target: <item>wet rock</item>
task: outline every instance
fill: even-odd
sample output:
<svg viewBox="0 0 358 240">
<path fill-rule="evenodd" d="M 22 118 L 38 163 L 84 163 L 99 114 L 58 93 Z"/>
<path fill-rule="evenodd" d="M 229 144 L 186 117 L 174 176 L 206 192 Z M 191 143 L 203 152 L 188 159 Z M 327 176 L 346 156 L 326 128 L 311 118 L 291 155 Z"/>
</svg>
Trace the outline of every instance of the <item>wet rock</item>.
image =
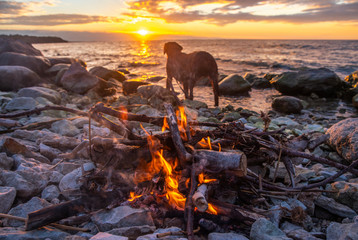
<svg viewBox="0 0 358 240">
<path fill-rule="evenodd" d="M 65 119 L 63 120 L 57 121 L 52 124 L 51 126 L 51 130 L 54 132 L 64 136 L 73 137 L 80 133 L 80 130 L 70 121 Z"/>
<path fill-rule="evenodd" d="M 246 93 L 251 89 L 251 87 L 250 83 L 245 80 L 240 76 L 235 74 L 231 74 L 222 80 L 219 84 L 219 90 L 220 94 L 227 95 L 235 95 L 239 94 Z"/>
<path fill-rule="evenodd" d="M 316 205 L 326 210 L 331 213 L 341 217 L 344 218 L 348 218 L 352 219 L 353 217 L 357 216 L 357 213 L 355 211 L 348 207 L 342 204 L 336 202 L 334 199 L 326 197 L 322 195 L 321 195 L 314 201 Z"/>
<path fill-rule="evenodd" d="M 46 99 L 47 99 L 53 103 L 58 104 L 61 102 L 61 96 L 59 92 L 48 88 L 40 87 L 30 87 L 28 88 L 22 88 L 22 89 L 18 91 L 18 96 L 21 97 L 30 97 L 35 99 L 38 97 L 42 97 Z"/>
<path fill-rule="evenodd" d="M 217 233 L 213 232 L 215 233 L 210 233 L 208 236 L 208 240 L 247 240 L 249 239 L 240 234 L 232 233 Z"/>
<path fill-rule="evenodd" d="M 33 56 L 42 56 L 42 55 L 41 51 L 35 48 L 29 43 L 19 40 L 10 40 L 0 38 L 0 54 L 5 52 L 9 52 L 20 53 Z"/>
<path fill-rule="evenodd" d="M 294 113 L 300 113 L 303 108 L 303 106 L 300 99 L 290 96 L 282 96 L 274 99 L 272 103 L 272 106 L 275 110 L 280 112 L 289 114 Z"/>
<path fill-rule="evenodd" d="M 358 239 L 358 223 L 341 224 L 336 222 L 332 222 L 328 227 L 327 230 L 326 239 L 329 240 L 335 240 L 339 239 L 340 240 L 354 240 Z"/>
<path fill-rule="evenodd" d="M 131 240 L 132 239 L 137 239 L 137 237 L 144 235 L 153 233 L 155 231 L 155 227 L 153 226 L 146 225 L 142 226 L 134 226 L 119 228 L 113 229 L 107 232 L 114 235 L 124 236 L 127 237 Z"/>
<path fill-rule="evenodd" d="M 58 187 L 54 185 L 50 185 L 48 186 L 42 191 L 41 198 L 42 198 L 50 202 L 54 199 L 59 197 L 60 193 Z"/>
<path fill-rule="evenodd" d="M 22 110 L 30 110 L 36 108 L 36 107 L 38 103 L 36 100 L 30 97 L 17 97 L 15 98 L 14 98 L 9 102 L 6 104 L 5 109 L 9 111 Z"/>
<path fill-rule="evenodd" d="M 273 223 L 266 219 L 262 218 L 260 218 L 254 222 L 251 228 L 250 235 L 250 239 L 253 240 L 288 240 L 291 239 L 287 237 L 286 234 L 273 224 Z"/>
<path fill-rule="evenodd" d="M 335 124 L 326 131 L 330 136 L 328 142 L 330 146 L 334 149 L 345 159 L 349 161 L 357 160 L 358 156 L 358 118 L 350 118 L 341 121 Z"/>
<path fill-rule="evenodd" d="M 348 82 L 352 87 L 357 87 L 358 85 L 358 71 L 356 71 L 354 72 L 349 75 L 345 77 L 344 81 Z"/>
<path fill-rule="evenodd" d="M 76 62 L 72 64 L 71 64 L 70 68 L 65 72 L 60 81 L 60 85 L 64 87 L 66 90 L 81 94 L 84 94 L 91 89 L 95 87 L 99 84 L 100 80 L 95 76 L 94 76 L 87 71 L 84 67 L 82 67 L 80 63 Z"/>
<path fill-rule="evenodd" d="M 135 209 L 128 206 L 121 206 L 110 210 L 102 210 L 96 213 L 92 216 L 92 220 L 97 226 L 100 231 L 109 231 L 110 229 L 117 228 L 133 226 L 138 226 L 145 225 L 154 226 L 153 220 L 150 213 L 146 210 L 142 209 Z"/>
<path fill-rule="evenodd" d="M 47 70 L 46 71 L 47 74 L 52 75 L 57 75 L 58 73 L 59 72 L 64 69 L 68 70 L 68 69 L 70 66 L 70 64 L 58 63 L 60 64 L 56 64 L 51 67 Z"/>
<path fill-rule="evenodd" d="M 177 227 L 169 227 L 171 228 L 162 229 L 158 229 L 152 234 L 144 235 L 137 238 L 137 240 L 153 240 L 157 239 L 168 240 L 186 240 L 186 238 L 180 232 L 183 230 Z M 168 232 L 173 232 L 173 233 L 177 232 L 180 234 L 176 235 L 168 236 L 161 238 L 157 238 L 157 234 L 162 233 L 166 233 Z"/>
<path fill-rule="evenodd" d="M 199 101 L 195 100 L 185 99 L 183 102 L 184 105 L 188 107 L 193 109 L 208 108 L 208 105 L 206 103 Z"/>
<path fill-rule="evenodd" d="M 256 78 L 252 84 L 251 83 L 252 88 L 261 89 L 267 88 L 271 88 L 272 87 L 270 81 L 265 78 L 257 78 L 257 80 Z"/>
<path fill-rule="evenodd" d="M 139 86 L 148 85 L 149 83 L 138 80 L 127 80 L 122 83 L 123 85 L 123 94 L 126 95 L 133 94 L 131 93 L 136 93 Z"/>
<path fill-rule="evenodd" d="M 98 233 L 94 236 L 89 239 L 91 240 L 128 240 L 128 238 L 126 237 L 114 235 L 104 232 L 100 232 Z"/>
<path fill-rule="evenodd" d="M 343 204 L 349 207 L 355 211 L 356 212 L 358 212 L 358 183 L 353 183 L 341 181 L 339 181 L 327 185 L 325 190 L 332 190 L 338 192 L 336 193 L 330 193 L 329 196 L 333 198 L 338 202 Z"/>
<path fill-rule="evenodd" d="M 82 184 L 80 181 L 80 179 L 83 175 L 82 171 L 82 167 L 80 167 L 65 175 L 61 180 L 59 186 L 60 191 L 64 193 L 67 191 L 75 190 L 79 190 L 79 189 Z M 87 163 L 83 165 L 84 172 L 85 171 L 89 171 L 95 168 L 95 165 L 92 163 Z M 67 196 L 66 193 L 65 196 Z"/>
<path fill-rule="evenodd" d="M 291 95 L 310 95 L 311 93 L 315 93 L 322 97 L 323 96 L 327 96 L 332 97 L 340 89 L 342 82 L 338 76 L 332 71 L 323 67 L 318 69 L 307 69 L 296 72 L 286 72 L 274 78 L 270 81 L 273 86 L 279 91 L 284 94 Z"/>
<path fill-rule="evenodd" d="M 0 208 L 0 213 L 7 213 L 10 209 L 15 199 L 16 195 L 16 189 L 13 187 L 0 187 L 0 203 L 1 201 Z"/>
<path fill-rule="evenodd" d="M 0 91 L 15 91 L 22 88 L 27 87 L 29 87 L 37 85 L 43 82 L 43 81 L 36 73 L 29 69 L 21 66 L 0 66 Z"/>
<path fill-rule="evenodd" d="M 40 75 L 43 75 L 47 69 L 49 69 L 51 66 L 50 62 L 45 58 L 41 56 L 31 56 L 19 53 L 7 52 L 0 54 L 0 66 L 20 66 L 25 67 Z"/>
<path fill-rule="evenodd" d="M 2 152 L 0 154 L 0 169 L 9 170 L 14 166 L 14 159 L 10 157 L 8 157 L 6 153 Z"/>
<path fill-rule="evenodd" d="M 24 231 L 23 228 L 2 227 L 4 228 L 0 228 L 0 239 L 3 240 L 30 240 L 28 239 L 45 240 L 54 239 L 59 240 L 64 239 L 67 237 L 65 236 L 70 236 L 70 234 L 59 230 L 53 230 L 49 231 L 48 229 L 43 228 L 35 230 L 29 231 Z"/>
<path fill-rule="evenodd" d="M 358 108 L 358 95 L 357 93 L 354 97 L 353 95 L 352 102 L 353 106 L 357 108 Z"/>
<path fill-rule="evenodd" d="M 0 181 L 6 186 L 15 188 L 19 197 L 30 197 L 34 195 L 37 191 L 37 190 L 36 186 L 24 179 L 22 176 L 15 172 L 9 171 L 1 171 L 0 169 Z"/>
<path fill-rule="evenodd" d="M 87 67 L 87 65 L 83 60 L 74 58 L 62 57 L 49 57 L 48 60 L 50 61 L 51 65 L 52 66 L 58 64 L 68 64 L 70 65 L 76 62 L 80 63 L 81 66 L 86 67 Z"/>
<path fill-rule="evenodd" d="M 94 67 L 88 71 L 90 73 L 98 77 L 108 81 L 111 78 L 115 79 L 120 82 L 122 82 L 126 80 L 126 78 L 123 73 L 114 70 L 110 70 L 100 66 L 96 66 L 98 67 Z"/>
<path fill-rule="evenodd" d="M 50 203 L 43 199 L 37 197 L 33 197 L 32 199 L 27 202 L 23 204 L 19 204 L 19 205 L 11 209 L 8 214 L 15 216 L 26 218 L 28 213 L 30 213 L 51 205 Z M 24 223 L 18 220 L 10 219 L 5 219 L 7 220 L 3 222 L 6 226 L 15 227 L 23 226 Z"/>
</svg>

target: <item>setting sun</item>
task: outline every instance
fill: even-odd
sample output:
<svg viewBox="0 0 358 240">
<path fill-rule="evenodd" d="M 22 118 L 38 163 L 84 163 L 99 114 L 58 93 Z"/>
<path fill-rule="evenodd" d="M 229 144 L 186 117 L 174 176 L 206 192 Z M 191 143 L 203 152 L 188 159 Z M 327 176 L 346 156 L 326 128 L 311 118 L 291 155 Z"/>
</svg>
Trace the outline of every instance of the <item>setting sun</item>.
<svg viewBox="0 0 358 240">
<path fill-rule="evenodd" d="M 137 33 L 142 36 L 146 36 L 149 32 L 147 30 L 143 29 L 139 30 L 138 29 Z"/>
</svg>

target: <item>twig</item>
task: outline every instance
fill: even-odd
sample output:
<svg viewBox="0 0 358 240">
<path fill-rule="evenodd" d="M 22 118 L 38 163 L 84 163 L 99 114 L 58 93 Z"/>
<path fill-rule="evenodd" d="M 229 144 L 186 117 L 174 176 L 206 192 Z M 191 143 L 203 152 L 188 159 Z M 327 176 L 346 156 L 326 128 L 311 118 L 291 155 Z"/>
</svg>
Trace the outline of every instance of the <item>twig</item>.
<svg viewBox="0 0 358 240">
<path fill-rule="evenodd" d="M 193 226 L 194 218 L 194 207 L 193 200 L 192 198 L 196 190 L 196 187 L 198 183 L 196 177 L 196 164 L 194 163 L 193 162 L 191 170 L 190 185 L 190 189 L 186 202 L 185 207 L 185 211 L 187 219 L 187 224 L 186 228 L 187 234 L 189 240 L 193 240 L 194 238 Z"/>
</svg>

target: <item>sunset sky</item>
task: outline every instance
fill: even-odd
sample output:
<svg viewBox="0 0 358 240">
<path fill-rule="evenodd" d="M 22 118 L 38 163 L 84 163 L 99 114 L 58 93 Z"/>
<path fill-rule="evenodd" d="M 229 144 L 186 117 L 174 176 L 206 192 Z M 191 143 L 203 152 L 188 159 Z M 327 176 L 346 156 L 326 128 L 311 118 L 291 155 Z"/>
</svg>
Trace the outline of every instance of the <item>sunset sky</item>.
<svg viewBox="0 0 358 240">
<path fill-rule="evenodd" d="M 152 0 L 39 0 L 23 1 L 0 1 L 0 33 L 14 33 L 38 35 L 57 35 L 69 40 L 83 41 L 88 40 L 164 39 L 169 38 L 227 38 L 250 39 L 358 39 L 358 0 L 274 0 L 270 1 L 250 0 L 178 0 L 174 1 Z"/>
</svg>

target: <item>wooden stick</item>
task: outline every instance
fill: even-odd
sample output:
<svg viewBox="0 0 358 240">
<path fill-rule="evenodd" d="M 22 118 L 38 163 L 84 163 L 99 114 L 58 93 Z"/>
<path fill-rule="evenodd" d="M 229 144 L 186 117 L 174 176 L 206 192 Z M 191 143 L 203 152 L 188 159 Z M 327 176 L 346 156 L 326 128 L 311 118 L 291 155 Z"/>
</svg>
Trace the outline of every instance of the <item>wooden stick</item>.
<svg viewBox="0 0 358 240">
<path fill-rule="evenodd" d="M 198 184 L 197 180 L 196 171 L 197 167 L 195 163 L 193 163 L 192 166 L 191 170 L 190 185 L 190 189 L 186 202 L 185 207 L 186 219 L 187 223 L 186 230 L 188 238 L 188 240 L 194 240 L 193 224 L 194 220 L 194 211 L 193 200 L 193 196 L 195 192 L 197 184 Z"/>
<path fill-rule="evenodd" d="M 55 223 L 51 223 L 50 226 L 56 227 L 56 228 L 65 230 L 78 231 L 86 232 L 91 231 L 88 229 L 75 227 L 59 224 Z M 22 217 L 14 216 L 7 214 L 0 213 L 0 217 L 3 218 L 13 219 L 16 220 L 24 222 L 26 222 L 27 219 Z"/>
<path fill-rule="evenodd" d="M 193 203 L 197 208 L 199 212 L 205 212 L 208 208 L 208 203 L 206 199 L 207 192 L 208 188 L 206 184 L 202 184 L 196 189 L 198 190 L 194 193 L 192 198 L 193 202 Z"/>
<path fill-rule="evenodd" d="M 188 153 L 185 148 L 179 132 L 176 116 L 174 112 L 173 107 L 169 104 L 164 104 L 168 114 L 168 123 L 172 137 L 173 141 L 181 166 L 182 167 L 184 167 L 188 161 L 192 158 L 191 154 Z"/>
</svg>

